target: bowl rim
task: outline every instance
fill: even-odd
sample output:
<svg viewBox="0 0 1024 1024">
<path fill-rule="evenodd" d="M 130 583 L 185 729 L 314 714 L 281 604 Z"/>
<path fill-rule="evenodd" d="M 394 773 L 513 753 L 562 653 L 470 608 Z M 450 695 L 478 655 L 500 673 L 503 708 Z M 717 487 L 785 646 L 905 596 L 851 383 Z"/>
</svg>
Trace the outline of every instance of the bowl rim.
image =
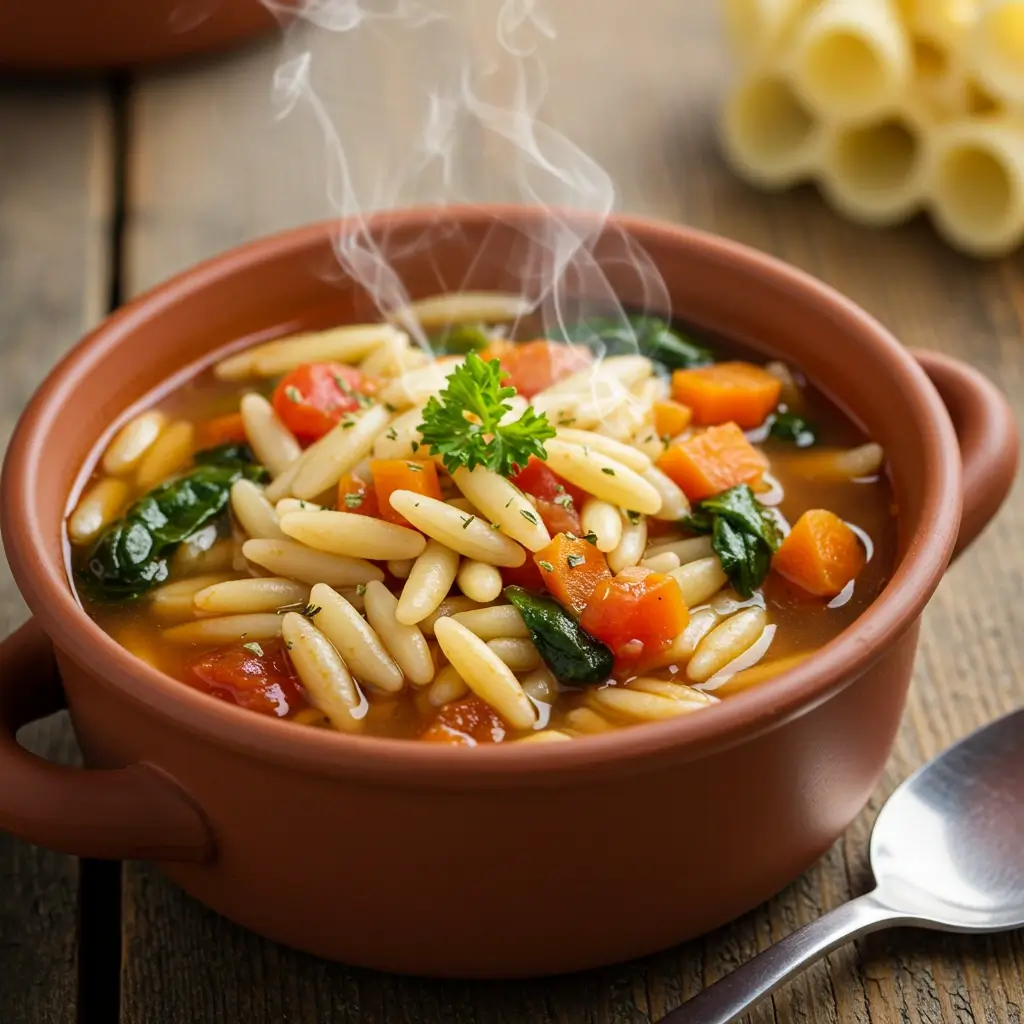
<svg viewBox="0 0 1024 1024">
<path fill-rule="evenodd" d="M 100 628 L 81 608 L 64 572 L 55 573 L 46 566 L 53 542 L 34 513 L 32 479 L 44 448 L 49 410 L 66 400 L 82 371 L 102 361 L 139 327 L 190 294 L 216 287 L 218 283 L 271 258 L 298 258 L 346 228 L 347 221 L 322 221 L 259 238 L 206 259 L 143 293 L 104 320 L 61 360 L 36 391 L 16 426 L 3 467 L 0 525 L 13 576 L 32 612 L 61 651 L 101 682 L 174 725 L 210 742 L 256 758 L 323 774 L 457 788 L 524 784 L 553 785 L 606 768 L 640 770 L 666 758 L 692 760 L 733 746 L 810 710 L 856 680 L 912 626 L 944 574 L 956 543 L 961 511 L 961 473 L 956 436 L 947 410 L 922 368 L 881 323 L 830 286 L 773 256 L 708 232 L 642 217 L 612 214 L 607 224 L 632 235 L 688 249 L 697 258 L 760 277 L 798 302 L 819 304 L 858 335 L 861 344 L 886 360 L 905 397 L 904 415 L 920 424 L 926 484 L 919 520 L 905 540 L 903 556 L 885 588 L 852 625 L 796 666 L 699 714 L 612 730 L 575 743 L 481 746 L 468 755 L 459 748 L 316 729 L 260 715 L 209 697 L 134 656 Z M 529 220 L 546 214 L 539 208 L 496 204 L 446 207 L 444 215 L 459 223 Z M 384 211 L 365 218 L 372 232 L 396 223 L 415 227 L 437 217 L 437 206 Z M 572 217 L 595 218 L 595 214 L 571 209 Z"/>
</svg>

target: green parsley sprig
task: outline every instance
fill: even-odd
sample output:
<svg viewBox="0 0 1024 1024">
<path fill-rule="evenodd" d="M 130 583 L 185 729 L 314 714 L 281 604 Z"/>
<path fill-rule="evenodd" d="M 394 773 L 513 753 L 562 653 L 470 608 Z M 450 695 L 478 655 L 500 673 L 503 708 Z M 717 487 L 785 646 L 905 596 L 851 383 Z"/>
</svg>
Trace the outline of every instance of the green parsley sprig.
<svg viewBox="0 0 1024 1024">
<path fill-rule="evenodd" d="M 452 473 L 461 466 L 471 470 L 479 464 L 507 478 L 526 465 L 530 456 L 547 459 L 543 442 L 555 436 L 555 431 L 545 415 L 529 406 L 520 418 L 505 424 L 499 422 L 512 407 L 506 400 L 515 395 L 516 389 L 501 385 L 501 366 L 497 360 L 485 361 L 473 352 L 448 376 L 446 387 L 428 401 L 423 411 L 423 422 L 418 427 L 423 443 L 442 456 L 445 467 Z"/>
</svg>

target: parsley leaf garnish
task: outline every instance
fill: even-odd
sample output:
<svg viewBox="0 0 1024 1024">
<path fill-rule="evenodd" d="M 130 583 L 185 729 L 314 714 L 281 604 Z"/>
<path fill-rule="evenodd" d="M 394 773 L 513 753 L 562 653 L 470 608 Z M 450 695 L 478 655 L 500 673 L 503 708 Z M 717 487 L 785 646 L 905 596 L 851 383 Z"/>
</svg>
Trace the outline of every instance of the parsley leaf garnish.
<svg viewBox="0 0 1024 1024">
<path fill-rule="evenodd" d="M 547 459 L 543 441 L 555 436 L 555 430 L 545 416 L 528 407 L 520 419 L 501 425 L 500 420 L 512 407 L 506 400 L 516 394 L 515 388 L 501 386 L 501 366 L 497 360 L 485 361 L 474 353 L 469 353 L 465 361 L 448 376 L 446 387 L 437 396 L 431 397 L 424 409 L 423 422 L 417 428 L 422 436 L 422 443 L 441 455 L 446 468 L 450 473 L 461 467 L 471 470 L 479 464 L 507 478 L 526 464 L 531 454 L 542 460 Z"/>
</svg>

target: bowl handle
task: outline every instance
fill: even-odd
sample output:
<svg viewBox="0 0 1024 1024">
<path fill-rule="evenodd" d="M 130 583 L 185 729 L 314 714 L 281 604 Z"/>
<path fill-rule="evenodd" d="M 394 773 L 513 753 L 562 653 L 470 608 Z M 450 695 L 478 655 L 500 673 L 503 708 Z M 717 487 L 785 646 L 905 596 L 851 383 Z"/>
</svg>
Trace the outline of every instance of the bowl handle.
<svg viewBox="0 0 1024 1024">
<path fill-rule="evenodd" d="M 21 726 L 65 708 L 66 704 L 50 640 L 35 620 L 28 621 L 0 645 L 0 827 L 30 842 L 59 851 L 93 858 L 201 861 L 212 855 L 213 846 L 205 818 L 173 780 L 150 765 L 140 763 L 116 770 L 77 769 L 48 762 L 19 746 L 15 735 Z"/>
<path fill-rule="evenodd" d="M 971 544 L 994 516 L 1008 495 L 1016 475 L 1019 453 L 1019 437 L 1013 411 L 1003 393 L 985 376 L 968 364 L 933 351 L 916 349 L 912 352 L 937 390 L 948 411 L 958 437 L 962 462 L 963 509 L 959 535 L 954 553 L 954 558 Z"/>
</svg>

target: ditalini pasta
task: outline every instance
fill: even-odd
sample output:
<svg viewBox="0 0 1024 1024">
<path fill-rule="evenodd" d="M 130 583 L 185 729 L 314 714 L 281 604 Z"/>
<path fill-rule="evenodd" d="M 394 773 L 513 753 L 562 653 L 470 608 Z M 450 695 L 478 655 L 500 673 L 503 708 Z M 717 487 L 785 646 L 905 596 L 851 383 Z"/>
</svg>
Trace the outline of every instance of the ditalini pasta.
<svg viewBox="0 0 1024 1024">
<path fill-rule="evenodd" d="M 725 156 L 738 175 L 769 191 L 807 180 L 816 180 L 825 199 L 842 215 L 871 227 L 897 223 L 923 210 L 931 214 L 940 232 L 952 246 L 979 257 L 999 256 L 1016 249 L 1024 239 L 1024 218 L 1019 213 L 1020 154 L 1024 151 L 1024 0 L 723 0 L 726 24 L 740 65 L 739 79 L 723 102 L 719 132 Z"/>
<path fill-rule="evenodd" d="M 344 325 L 234 351 L 196 381 L 131 419 L 98 456 L 66 523 L 75 586 L 88 613 L 147 664 L 222 702 L 307 727 L 468 747 L 520 742 L 571 743 L 600 732 L 704 712 L 778 673 L 849 625 L 886 582 L 897 543 L 883 453 L 792 368 L 745 355 L 726 339 L 706 339 L 651 312 L 589 309 L 554 335 L 518 295 L 470 293 L 426 297 L 407 306 L 392 324 Z M 881 160 L 855 153 L 846 160 L 859 187 L 895 178 L 900 153 Z M 792 37 L 803 5 L 753 4 L 766 20 L 780 18 L 772 53 Z M 1006 152 L 994 125 L 957 145 Z"/>
</svg>

